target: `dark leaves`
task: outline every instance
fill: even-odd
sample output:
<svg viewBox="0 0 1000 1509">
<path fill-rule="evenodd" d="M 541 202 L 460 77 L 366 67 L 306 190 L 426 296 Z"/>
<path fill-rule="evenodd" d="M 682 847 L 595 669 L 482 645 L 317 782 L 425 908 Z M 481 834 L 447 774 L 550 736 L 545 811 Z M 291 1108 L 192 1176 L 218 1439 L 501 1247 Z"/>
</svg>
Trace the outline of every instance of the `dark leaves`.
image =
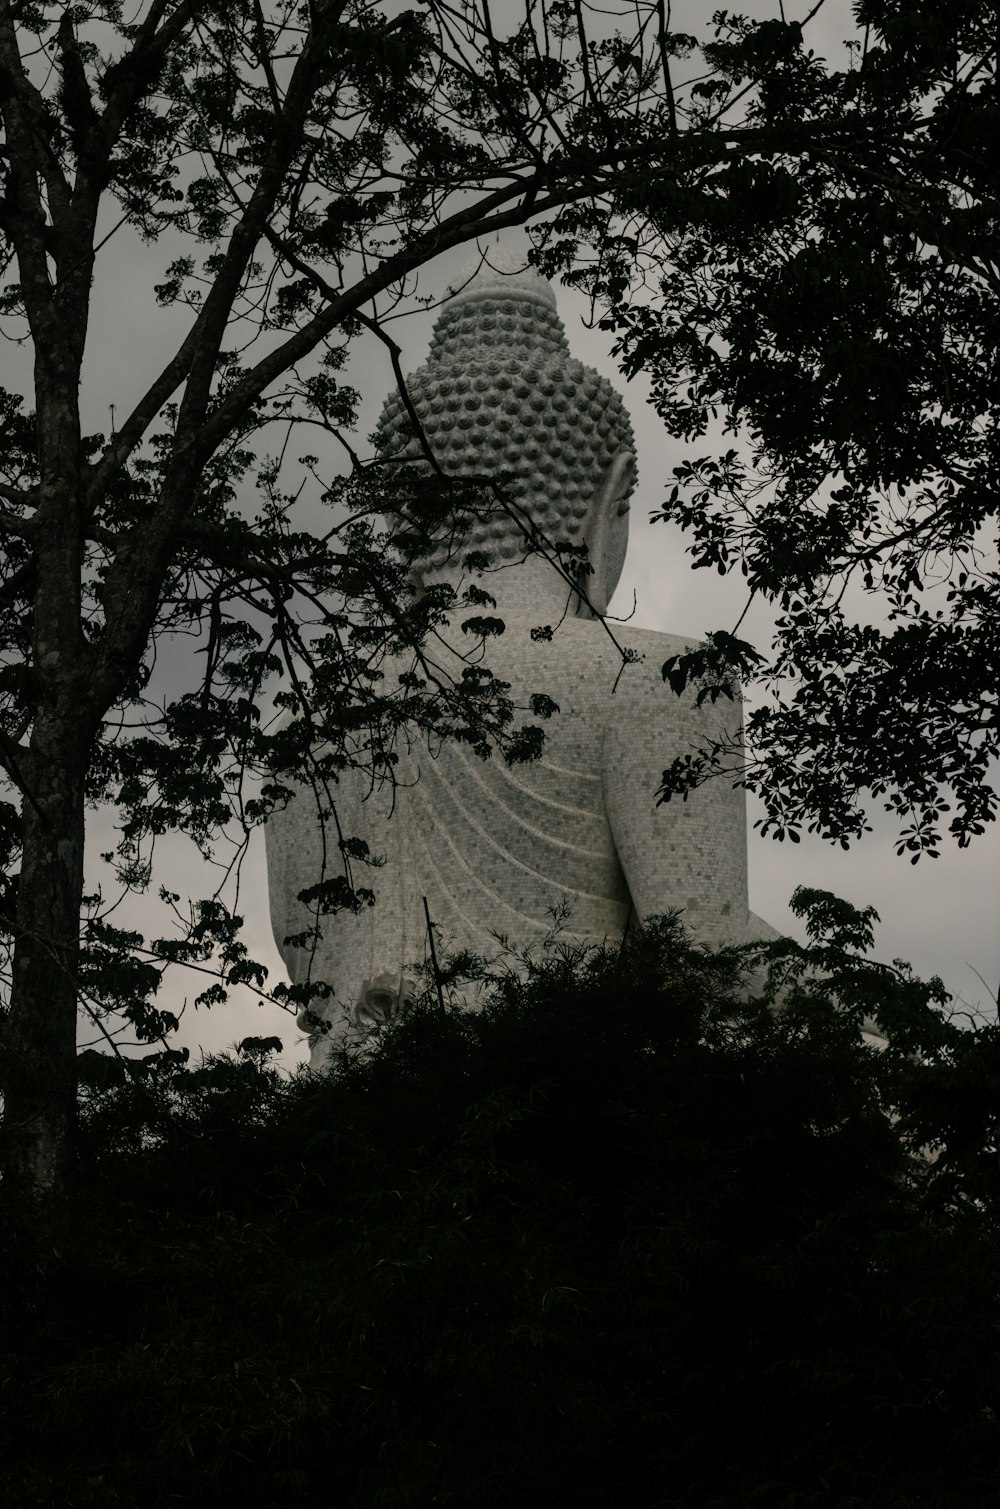
<svg viewBox="0 0 1000 1509">
<path fill-rule="evenodd" d="M 993 1426 L 969 1405 L 996 1393 L 997 1090 L 1000 1043 L 995 1029 L 961 1030 L 934 1009 L 935 988 L 865 956 L 872 916 L 817 892 L 796 901 L 817 941 L 805 947 L 785 939 L 745 955 L 692 949 L 672 918 L 631 934 L 622 950 L 549 960 L 495 980 L 476 1014 L 440 1009 L 433 993 L 364 1057 L 344 1055 L 329 1079 L 283 1079 L 269 1064 L 276 1040 L 245 1038 L 238 1052 L 196 1065 L 83 1056 L 83 1154 L 74 1200 L 27 1265 L 5 1250 L 5 1343 L 13 1350 L 5 1474 L 18 1505 L 40 1509 L 93 1483 L 95 1503 L 191 1501 L 216 1471 L 243 1504 L 352 1502 L 362 1509 L 414 1501 L 508 1502 L 529 1482 L 556 1509 L 675 1500 L 732 1509 L 806 1499 L 870 1505 L 988 1503 L 997 1486 Z M 757 998 L 750 982 L 756 953 L 781 991 L 779 1010 Z M 863 1037 L 876 1016 L 886 1038 L 878 1052 Z M 718 1400 L 727 1404 L 725 1451 L 719 1451 Z"/>
</svg>

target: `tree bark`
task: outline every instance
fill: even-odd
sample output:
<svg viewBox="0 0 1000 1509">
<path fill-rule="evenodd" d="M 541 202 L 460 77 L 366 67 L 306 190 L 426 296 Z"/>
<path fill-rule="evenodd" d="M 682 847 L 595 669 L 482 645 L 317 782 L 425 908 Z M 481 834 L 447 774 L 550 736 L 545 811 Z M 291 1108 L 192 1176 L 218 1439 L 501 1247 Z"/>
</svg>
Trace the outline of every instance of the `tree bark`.
<svg viewBox="0 0 1000 1509">
<path fill-rule="evenodd" d="M 50 716 L 38 720 L 33 736 L 31 794 L 25 801 L 22 865 L 19 881 L 11 1008 L 4 1036 L 3 1067 L 7 1177 L 13 1181 L 13 1193 L 33 1200 L 63 1187 L 73 1153 L 76 1089 L 76 1022 L 78 998 L 79 923 L 82 894 L 85 816 L 84 793 L 87 741 L 63 721 Z"/>
</svg>

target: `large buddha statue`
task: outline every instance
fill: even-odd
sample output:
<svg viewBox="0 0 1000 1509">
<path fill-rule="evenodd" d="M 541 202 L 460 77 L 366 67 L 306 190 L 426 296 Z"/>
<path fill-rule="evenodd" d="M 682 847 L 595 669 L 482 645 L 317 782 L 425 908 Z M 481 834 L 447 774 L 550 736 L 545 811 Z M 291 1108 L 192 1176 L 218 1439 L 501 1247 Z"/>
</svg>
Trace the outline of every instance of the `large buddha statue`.
<svg viewBox="0 0 1000 1509">
<path fill-rule="evenodd" d="M 693 695 L 676 697 L 662 682 L 661 664 L 691 641 L 615 624 L 613 640 L 595 615 L 607 607 L 623 566 L 635 472 L 632 431 L 623 404 L 607 380 L 571 357 L 551 286 L 522 262 L 491 249 L 485 263 L 442 307 L 426 364 L 406 382 L 408 394 L 436 460 L 448 475 L 511 476 L 506 491 L 514 506 L 479 516 L 461 540 L 433 541 L 411 565 L 421 581 L 463 585 L 470 551 L 487 552 L 494 566 L 485 580 L 506 631 L 489 644 L 488 666 L 518 693 L 545 692 L 557 705 L 539 761 L 508 766 L 499 758 L 483 761 L 461 744 L 413 745 L 401 763 L 393 791 L 349 771 L 334 792 L 340 831 L 364 839 L 384 864 L 358 878 L 377 893 L 374 907 L 319 918 L 320 937 L 303 948 L 285 942 L 317 922 L 298 894 L 319 880 L 329 848 L 312 793 L 303 790 L 266 825 L 270 894 L 274 934 L 293 982 L 324 981 L 332 992 L 299 1015 L 312 1040 L 311 1067 L 322 1069 L 336 1044 L 368 1031 L 406 1006 L 416 969 L 428 956 L 428 916 L 440 954 L 462 950 L 495 957 L 500 935 L 520 949 L 540 946 L 558 920 L 563 940 L 612 944 L 634 920 L 679 908 L 693 936 L 709 946 L 772 934 L 748 912 L 744 793 L 716 781 L 684 801 L 658 807 L 654 798 L 665 766 L 740 715 L 728 700 L 696 707 Z M 513 515 L 524 512 L 548 539 L 586 543 L 591 569 L 579 594 L 549 557 L 529 551 Z M 394 394 L 383 411 L 382 454 L 419 464 L 423 449 L 402 401 Z M 555 626 L 551 640 L 531 636 L 539 625 Z M 637 657 L 625 666 L 615 640 Z"/>
</svg>

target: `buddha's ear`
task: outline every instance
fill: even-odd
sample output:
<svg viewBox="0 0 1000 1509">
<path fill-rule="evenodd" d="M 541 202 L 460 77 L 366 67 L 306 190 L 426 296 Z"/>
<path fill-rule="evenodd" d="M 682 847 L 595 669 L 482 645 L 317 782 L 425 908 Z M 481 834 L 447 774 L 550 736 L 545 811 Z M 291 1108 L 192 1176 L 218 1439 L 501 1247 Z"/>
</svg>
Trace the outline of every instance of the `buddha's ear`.
<svg viewBox="0 0 1000 1509">
<path fill-rule="evenodd" d="M 619 516 L 627 512 L 629 507 L 629 498 L 634 486 L 636 474 L 635 455 L 630 449 L 617 454 L 612 460 L 607 469 L 598 493 L 598 507 L 600 511 L 613 513 Z"/>
<path fill-rule="evenodd" d="M 624 449 L 615 455 L 609 464 L 594 495 L 588 512 L 584 535 L 591 572 L 582 583 L 587 602 L 581 600 L 577 616 L 590 617 L 605 613 L 620 577 L 627 545 L 629 498 L 634 486 L 636 472 L 634 452 Z"/>
</svg>

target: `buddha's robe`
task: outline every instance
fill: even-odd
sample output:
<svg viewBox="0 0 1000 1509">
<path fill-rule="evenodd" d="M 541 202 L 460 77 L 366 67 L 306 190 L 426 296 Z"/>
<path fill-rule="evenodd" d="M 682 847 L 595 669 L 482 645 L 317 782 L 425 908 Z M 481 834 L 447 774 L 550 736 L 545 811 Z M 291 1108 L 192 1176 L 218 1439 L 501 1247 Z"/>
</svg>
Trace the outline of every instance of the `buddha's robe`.
<svg viewBox="0 0 1000 1509">
<path fill-rule="evenodd" d="M 284 942 L 316 922 L 296 894 L 322 877 L 337 872 L 341 861 L 329 829 L 324 840 L 313 793 L 303 789 L 266 826 L 274 934 L 293 982 L 323 980 L 333 989 L 333 998 L 312 1008 L 329 1026 L 318 1052 L 380 1015 L 365 1011 L 366 993 L 374 992 L 385 1008 L 409 996 L 417 967 L 428 957 L 427 913 L 434 924 L 438 958 L 462 949 L 495 958 L 503 937 L 516 949 L 540 948 L 548 937 L 566 942 L 615 943 L 632 920 L 677 909 L 696 939 L 710 946 L 773 935 L 770 927 L 748 913 L 745 794 L 721 778 L 694 792 L 686 802 L 655 803 L 662 772 L 676 758 L 739 723 L 739 705 L 725 699 L 696 708 L 693 692 L 677 698 L 661 678 L 662 661 L 688 647 L 684 639 L 646 631 L 616 631 L 620 641 L 644 658 L 626 667 L 600 622 L 568 618 L 548 643 L 533 643 L 526 624 L 510 623 L 490 652 L 490 665 L 524 703 L 531 691 L 545 692 L 560 708 L 545 725 L 546 745 L 540 761 L 509 766 L 498 756 L 485 762 L 463 746 L 414 747 L 401 759 L 396 789 L 370 790 L 363 775 L 349 772 L 334 793 L 342 833 L 363 838 L 385 862 L 381 869 L 354 864 L 353 883 L 373 887 L 375 907 L 318 919 L 322 937 L 305 949 Z"/>
</svg>

